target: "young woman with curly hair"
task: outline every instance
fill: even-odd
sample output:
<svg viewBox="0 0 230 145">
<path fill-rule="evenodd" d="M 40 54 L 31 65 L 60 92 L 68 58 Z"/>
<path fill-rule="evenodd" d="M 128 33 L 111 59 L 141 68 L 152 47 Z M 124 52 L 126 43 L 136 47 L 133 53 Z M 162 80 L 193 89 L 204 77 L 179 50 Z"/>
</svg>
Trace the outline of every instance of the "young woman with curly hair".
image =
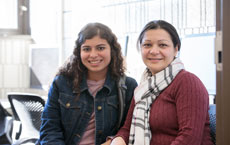
<svg viewBox="0 0 230 145">
<path fill-rule="evenodd" d="M 119 105 L 117 81 L 126 74 L 124 74 L 123 58 L 121 52 L 121 47 L 117 40 L 117 38 L 110 29 L 106 25 L 99 23 L 89 23 L 79 32 L 73 53 L 69 59 L 59 70 L 51 86 L 48 94 L 48 98 L 42 117 L 42 123 L 40 131 L 40 138 L 37 142 L 43 145 L 49 145 L 47 144 L 58 145 L 99 145 L 105 142 L 107 137 L 115 135 L 118 129 L 117 126 L 119 118 Z M 132 99 L 133 93 L 137 85 L 136 81 L 130 77 L 126 77 L 125 85 L 127 86 L 125 97 L 125 106 L 123 114 L 123 118 L 121 124 L 123 124 L 128 111 L 129 106 Z"/>
</svg>

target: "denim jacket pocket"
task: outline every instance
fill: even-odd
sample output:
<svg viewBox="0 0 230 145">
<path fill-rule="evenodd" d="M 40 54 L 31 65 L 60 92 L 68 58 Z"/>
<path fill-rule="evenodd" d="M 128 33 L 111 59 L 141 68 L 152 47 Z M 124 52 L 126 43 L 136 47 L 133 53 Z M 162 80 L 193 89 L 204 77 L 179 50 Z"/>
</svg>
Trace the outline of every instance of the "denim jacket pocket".
<svg viewBox="0 0 230 145">
<path fill-rule="evenodd" d="M 110 129 L 112 129 L 116 126 L 118 118 L 118 111 L 119 107 L 117 95 L 112 95 L 114 96 L 109 96 L 107 99 L 108 109 L 107 114 L 108 112 L 107 116 L 109 117 L 105 117 L 108 119 L 110 125 Z"/>
<path fill-rule="evenodd" d="M 65 129 L 74 127 L 73 126 L 73 125 L 78 124 L 79 121 L 81 116 L 81 107 L 82 109 L 84 104 L 79 100 L 76 100 L 75 97 L 77 96 L 72 96 L 68 94 L 60 93 L 60 96 L 58 101 L 60 104 L 61 112 L 62 124 L 66 127 L 64 127 Z"/>
</svg>

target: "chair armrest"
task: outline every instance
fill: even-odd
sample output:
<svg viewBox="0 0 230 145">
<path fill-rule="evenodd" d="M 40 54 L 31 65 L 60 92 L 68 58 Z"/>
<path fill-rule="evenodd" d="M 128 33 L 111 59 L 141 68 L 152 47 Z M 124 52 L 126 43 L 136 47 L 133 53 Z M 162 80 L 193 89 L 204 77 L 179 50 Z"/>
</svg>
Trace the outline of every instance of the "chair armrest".
<svg viewBox="0 0 230 145">
<path fill-rule="evenodd" d="M 38 139 L 39 138 L 22 138 L 20 139 L 15 141 L 12 145 L 22 145 L 26 143 L 34 143 L 35 144 Z"/>
</svg>

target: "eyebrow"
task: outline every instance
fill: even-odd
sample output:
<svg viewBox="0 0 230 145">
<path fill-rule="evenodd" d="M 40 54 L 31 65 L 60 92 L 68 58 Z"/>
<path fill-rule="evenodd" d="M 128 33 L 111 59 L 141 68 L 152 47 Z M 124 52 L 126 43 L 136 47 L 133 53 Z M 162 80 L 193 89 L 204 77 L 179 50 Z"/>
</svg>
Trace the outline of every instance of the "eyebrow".
<svg viewBox="0 0 230 145">
<path fill-rule="evenodd" d="M 165 39 L 162 39 L 158 41 L 165 41 L 170 42 L 170 41 Z"/>
<path fill-rule="evenodd" d="M 96 47 L 101 46 L 106 46 L 106 44 L 100 44 L 96 45 Z M 80 47 L 91 47 L 88 45 L 84 45 L 84 44 Z"/>
<path fill-rule="evenodd" d="M 106 46 L 106 44 L 97 44 L 99 45 L 95 45 L 98 46 Z"/>
<path fill-rule="evenodd" d="M 91 46 L 85 45 L 83 46 L 82 44 L 81 48 L 87 48 Z"/>
<path fill-rule="evenodd" d="M 142 43 L 145 42 L 151 42 L 151 40 L 146 40 L 142 41 Z"/>
</svg>

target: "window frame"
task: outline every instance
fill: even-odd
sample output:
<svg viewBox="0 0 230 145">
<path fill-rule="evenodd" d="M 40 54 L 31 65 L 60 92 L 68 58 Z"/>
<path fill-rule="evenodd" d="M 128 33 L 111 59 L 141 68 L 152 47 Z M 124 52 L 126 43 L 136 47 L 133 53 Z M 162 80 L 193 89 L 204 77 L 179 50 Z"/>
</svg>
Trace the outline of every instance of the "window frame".
<svg viewBox="0 0 230 145">
<path fill-rule="evenodd" d="M 29 13 L 30 13 L 29 0 L 17 0 L 18 4 L 18 11 L 17 16 L 18 20 L 17 24 L 18 22 L 18 28 L 16 29 L 6 29 L 0 28 L 0 36 L 17 35 L 29 35 L 31 34 L 30 30 Z M 22 15 L 21 14 L 22 10 L 21 9 L 22 6 L 25 6 L 27 9 L 27 11 L 24 11 Z"/>
</svg>

